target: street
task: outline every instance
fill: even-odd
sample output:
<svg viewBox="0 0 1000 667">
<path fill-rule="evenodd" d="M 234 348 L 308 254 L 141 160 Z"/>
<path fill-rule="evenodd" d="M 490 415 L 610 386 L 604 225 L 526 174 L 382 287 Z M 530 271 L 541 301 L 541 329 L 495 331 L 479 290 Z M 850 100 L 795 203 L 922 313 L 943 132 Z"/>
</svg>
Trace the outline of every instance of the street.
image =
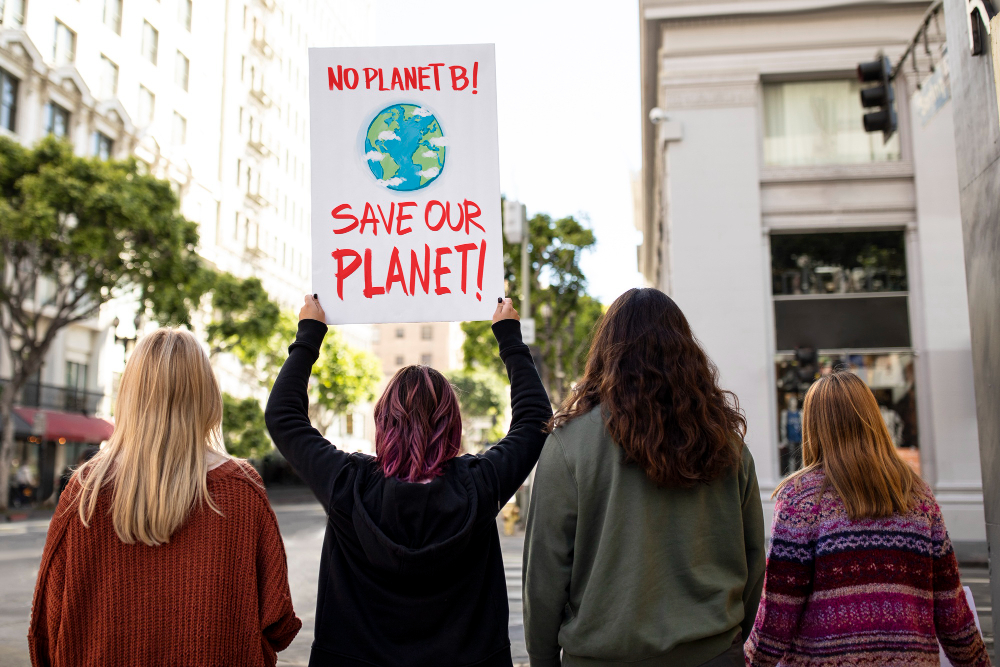
<svg viewBox="0 0 1000 667">
<path fill-rule="evenodd" d="M 289 648 L 279 654 L 278 665 L 307 665 L 315 618 L 316 586 L 321 548 L 325 527 L 324 513 L 308 493 L 300 489 L 280 489 L 270 494 L 285 544 L 293 602 L 297 613 L 303 622 L 303 628 Z M 26 638 L 33 590 L 48 523 L 45 518 L 0 525 L 0 656 L 0 665 L 7 667 L 29 666 Z M 510 608 L 509 626 L 514 665 L 527 664 L 522 618 L 521 585 L 521 562 L 523 534 L 501 538 Z M 988 568 L 979 566 L 962 568 L 962 579 L 973 591 L 991 657 L 995 656 L 991 631 L 992 611 L 988 585 Z"/>
</svg>

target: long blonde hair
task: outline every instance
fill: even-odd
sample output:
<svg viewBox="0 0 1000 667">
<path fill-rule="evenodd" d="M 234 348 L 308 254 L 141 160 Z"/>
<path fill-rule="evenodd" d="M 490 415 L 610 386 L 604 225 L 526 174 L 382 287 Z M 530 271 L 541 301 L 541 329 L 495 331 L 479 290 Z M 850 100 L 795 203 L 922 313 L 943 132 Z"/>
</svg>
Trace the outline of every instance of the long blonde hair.
<svg viewBox="0 0 1000 667">
<path fill-rule="evenodd" d="M 151 546 L 163 544 L 184 524 L 193 506 L 200 501 L 218 513 L 207 489 L 208 455 L 210 451 L 226 457 L 221 435 L 222 401 L 220 389 L 206 353 L 191 332 L 176 329 L 162 328 L 142 338 L 132 353 L 122 376 L 115 408 L 115 429 L 106 446 L 77 472 L 81 486 L 78 510 L 83 525 L 89 526 L 102 488 L 109 485 L 112 495 L 109 513 L 119 539 L 128 544 L 139 542 Z"/>
<path fill-rule="evenodd" d="M 783 480 L 774 493 L 809 472 L 822 469 L 826 476 L 820 494 L 831 484 L 843 502 L 850 520 L 887 517 L 897 512 L 905 513 L 913 507 L 916 490 L 920 484 L 918 476 L 898 454 L 880 412 L 876 399 L 864 381 L 851 372 L 842 371 L 820 378 L 807 392 L 803 408 L 803 469 Z"/>
</svg>

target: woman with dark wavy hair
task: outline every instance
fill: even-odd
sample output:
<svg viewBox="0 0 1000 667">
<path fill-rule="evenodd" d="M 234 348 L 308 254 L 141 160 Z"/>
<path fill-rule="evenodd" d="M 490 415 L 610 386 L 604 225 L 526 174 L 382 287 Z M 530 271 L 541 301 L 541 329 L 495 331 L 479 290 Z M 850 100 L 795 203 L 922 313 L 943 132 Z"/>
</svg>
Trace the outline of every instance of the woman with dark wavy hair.
<svg viewBox="0 0 1000 667">
<path fill-rule="evenodd" d="M 717 667 L 743 665 L 742 643 L 753 623 L 761 592 L 765 562 L 763 514 L 753 460 L 742 440 L 747 427 L 734 394 L 719 387 L 717 370 L 698 344 L 683 313 L 669 297 L 655 289 L 630 289 L 613 303 L 596 328 L 584 376 L 549 424 L 550 434 L 536 469 L 525 541 L 524 616 L 526 641 L 532 667 L 567 666 L 608 667 L 638 666 Z"/>
<path fill-rule="evenodd" d="M 510 380 L 512 419 L 507 437 L 481 455 L 460 455 L 461 417 L 454 389 L 438 371 L 424 366 L 407 366 L 395 373 L 375 407 L 375 456 L 342 452 L 309 424 L 307 384 L 327 329 L 325 315 L 315 296 L 308 296 L 301 311 L 297 336 L 272 390 L 264 416 L 276 446 L 317 497 L 329 516 L 320 567 L 315 629 L 309 666 L 368 667 L 376 666 L 511 667 L 506 583 L 496 521 L 497 513 L 530 473 L 545 441 L 544 427 L 553 412 L 526 345 L 522 342 L 518 315 L 507 298 L 499 303 L 493 318 L 493 331 Z"/>
</svg>

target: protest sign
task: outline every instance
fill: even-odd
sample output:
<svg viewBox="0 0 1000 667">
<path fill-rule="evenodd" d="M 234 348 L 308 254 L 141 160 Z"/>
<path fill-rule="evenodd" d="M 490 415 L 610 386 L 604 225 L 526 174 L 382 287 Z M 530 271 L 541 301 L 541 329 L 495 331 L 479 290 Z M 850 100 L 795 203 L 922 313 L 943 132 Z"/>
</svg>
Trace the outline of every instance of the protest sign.
<svg viewBox="0 0 1000 667">
<path fill-rule="evenodd" d="M 406 47 L 318 48 L 309 49 L 313 291 L 318 294 L 330 323 L 357 323 L 489 320 L 503 291 L 503 279 L 494 50 L 492 44 Z"/>
</svg>

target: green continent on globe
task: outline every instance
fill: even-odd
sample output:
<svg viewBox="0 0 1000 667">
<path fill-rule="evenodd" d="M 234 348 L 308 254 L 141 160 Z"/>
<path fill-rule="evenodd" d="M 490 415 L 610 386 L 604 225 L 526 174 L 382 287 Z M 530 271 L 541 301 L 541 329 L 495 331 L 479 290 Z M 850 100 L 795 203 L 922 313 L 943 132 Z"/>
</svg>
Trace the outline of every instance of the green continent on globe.
<svg viewBox="0 0 1000 667">
<path fill-rule="evenodd" d="M 445 161 L 445 139 L 439 122 L 430 111 L 414 104 L 395 104 L 380 111 L 370 123 L 366 133 L 365 146 L 365 158 L 372 173 L 381 185 L 396 191 L 410 191 L 422 188 L 435 180 L 442 173 Z"/>
</svg>

